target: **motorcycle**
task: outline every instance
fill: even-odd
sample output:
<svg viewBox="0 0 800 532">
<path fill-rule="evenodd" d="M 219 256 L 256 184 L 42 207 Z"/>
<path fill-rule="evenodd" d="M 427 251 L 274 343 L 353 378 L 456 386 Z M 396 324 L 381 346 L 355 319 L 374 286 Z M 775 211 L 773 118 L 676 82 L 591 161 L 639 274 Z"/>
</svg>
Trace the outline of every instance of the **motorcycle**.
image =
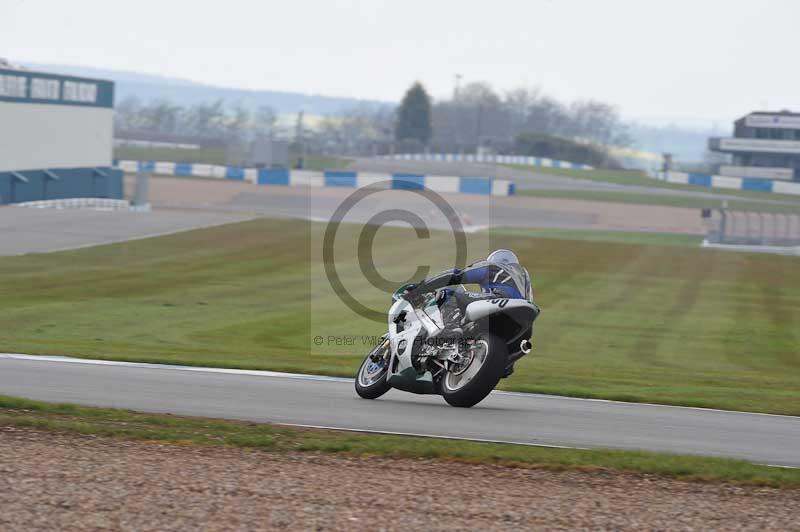
<svg viewBox="0 0 800 532">
<path fill-rule="evenodd" d="M 526 299 L 481 299 L 467 304 L 461 326 L 463 333 L 459 338 L 437 338 L 444 326 L 436 292 L 427 294 L 415 305 L 404 297 L 414 284 L 401 286 L 392 296 L 392 304 L 388 313 L 388 333 L 382 336 L 361 364 L 355 382 L 356 393 L 364 399 L 377 399 L 392 388 L 417 394 L 441 394 L 445 401 L 455 407 L 472 407 L 484 399 L 497 385 L 500 380 L 512 375 L 516 361 L 531 352 L 532 325 L 540 313 L 529 289 Z M 461 287 L 460 292 L 469 294 Z"/>
</svg>

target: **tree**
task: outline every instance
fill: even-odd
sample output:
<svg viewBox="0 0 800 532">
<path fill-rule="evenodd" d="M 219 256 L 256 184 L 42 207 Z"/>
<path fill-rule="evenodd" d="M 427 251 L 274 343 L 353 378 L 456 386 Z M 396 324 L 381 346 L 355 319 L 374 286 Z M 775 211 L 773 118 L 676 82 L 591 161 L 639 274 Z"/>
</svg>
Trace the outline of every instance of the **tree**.
<svg viewBox="0 0 800 532">
<path fill-rule="evenodd" d="M 249 110 L 241 106 L 240 103 L 230 109 L 230 117 L 227 118 L 225 125 L 225 136 L 229 142 L 241 142 L 245 140 L 246 133 L 251 124 L 251 114 Z"/>
<path fill-rule="evenodd" d="M 432 135 L 431 114 L 431 99 L 421 82 L 415 82 L 407 91 L 398 109 L 395 127 L 395 141 L 416 141 L 423 146 L 427 145 Z"/>
<path fill-rule="evenodd" d="M 256 110 L 254 118 L 256 133 L 257 134 L 264 137 L 272 137 L 274 134 L 277 120 L 277 116 L 273 108 L 269 106 L 263 105 Z"/>
</svg>

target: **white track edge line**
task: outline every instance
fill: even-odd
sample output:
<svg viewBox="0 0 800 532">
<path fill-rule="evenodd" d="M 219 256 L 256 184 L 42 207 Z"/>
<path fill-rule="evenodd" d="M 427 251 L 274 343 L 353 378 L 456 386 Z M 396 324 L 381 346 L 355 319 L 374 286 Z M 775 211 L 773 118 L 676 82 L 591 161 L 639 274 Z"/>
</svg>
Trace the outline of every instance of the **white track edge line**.
<svg viewBox="0 0 800 532">
<path fill-rule="evenodd" d="M 346 382 L 352 382 L 352 379 L 335 377 L 287 373 L 258 370 L 244 370 L 170 365 L 89 359 L 79 359 L 73 357 L 0 353 L 0 359 L 20 360 L 116 366 L 150 369 L 165 369 L 247 375 L 321 381 Z M 380 430 L 278 422 L 269 422 L 274 425 L 325 430 L 331 430 L 370 434 L 379 434 L 449 440 L 518 445 L 546 448 L 581 450 L 592 450 L 592 448 L 573 446 L 491 439 Z M 541 394 L 528 394 L 517 392 L 507 392 L 497 391 L 496 393 L 507 395 L 530 396 L 571 399 L 606 402 L 618 404 L 648 404 L 646 403 L 628 403 L 615 401 L 556 396 L 549 396 Z M 769 467 L 789 469 L 800 469 L 796 466 L 773 464 L 755 464 Z M 665 406 L 675 408 L 691 408 L 727 412 L 731 411 L 654 404 L 650 406 Z M 784 416 L 772 414 L 752 413 L 753 414 L 794 418 L 794 416 Z M 733 413 L 750 413 L 733 411 Z"/>
<path fill-rule="evenodd" d="M 136 368 L 187 371 L 268 377 L 302 380 L 336 382 L 353 382 L 354 378 L 337 377 L 320 375 L 279 372 L 264 370 L 250 370 L 196 366 L 174 365 L 151 363 L 118 361 L 94 359 L 85 359 L 66 356 L 34 355 L 11 353 L 0 353 L 0 359 L 26 360 L 31 361 L 131 367 Z M 608 399 L 588 398 L 496 390 L 492 394 L 515 396 L 548 400 L 566 400 L 586 402 L 607 403 L 623 406 L 643 406 L 685 410 L 694 410 L 706 412 L 716 412 L 733 415 L 746 415 L 787 418 L 800 421 L 800 416 L 743 411 L 728 410 L 711 408 L 660 404 L 655 403 L 618 401 Z"/>
<path fill-rule="evenodd" d="M 199 366 L 191 366 L 119 361 L 74 358 L 74 357 L 42 355 L 32 355 L 9 353 L 0 353 L 0 359 L 23 360 L 27 361 L 93 365 L 125 367 L 145 369 L 166 370 L 244 375 L 305 380 L 340 382 L 352 382 L 353 379 L 339 377 L 305 374 L 300 374 L 259 370 L 250 370 L 226 368 L 214 368 Z"/>
</svg>

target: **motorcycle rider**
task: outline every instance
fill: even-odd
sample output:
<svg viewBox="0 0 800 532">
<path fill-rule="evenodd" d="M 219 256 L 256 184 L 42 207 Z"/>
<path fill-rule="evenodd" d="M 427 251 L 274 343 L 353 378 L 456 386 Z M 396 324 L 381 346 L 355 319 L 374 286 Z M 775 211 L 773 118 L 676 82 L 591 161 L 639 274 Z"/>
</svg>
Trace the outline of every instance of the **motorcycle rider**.
<svg viewBox="0 0 800 532">
<path fill-rule="evenodd" d="M 442 315 L 444 327 L 437 336 L 442 337 L 446 335 L 457 337 L 464 333 L 460 326 L 464 310 L 470 302 L 502 298 L 513 299 L 525 299 L 532 296 L 529 273 L 519 262 L 518 258 L 514 252 L 506 249 L 498 249 L 489 254 L 486 260 L 477 262 L 462 269 L 452 269 L 428 278 L 416 285 L 411 286 L 404 297 L 414 305 L 428 293 L 439 290 L 438 304 Z M 478 284 L 482 292 L 467 292 L 446 287 L 463 284 Z"/>
</svg>

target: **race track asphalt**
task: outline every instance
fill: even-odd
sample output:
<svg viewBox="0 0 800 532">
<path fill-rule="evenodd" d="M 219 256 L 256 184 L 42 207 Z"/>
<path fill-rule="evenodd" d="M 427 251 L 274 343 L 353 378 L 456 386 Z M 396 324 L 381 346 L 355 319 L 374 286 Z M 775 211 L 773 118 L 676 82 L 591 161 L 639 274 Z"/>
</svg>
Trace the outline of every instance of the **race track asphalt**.
<svg viewBox="0 0 800 532">
<path fill-rule="evenodd" d="M 800 467 L 800 418 L 795 417 L 581 399 L 544 395 L 495 392 L 473 409 L 454 409 L 437 396 L 419 396 L 393 391 L 376 401 L 361 400 L 354 393 L 352 380 L 265 372 L 120 363 L 49 357 L 36 357 L 0 354 L 0 394 L 50 401 L 132 409 L 138 411 L 212 417 L 342 429 L 569 447 L 634 449 L 738 458 L 764 464 Z"/>
<path fill-rule="evenodd" d="M 159 210 L 147 213 L 126 211 L 101 211 L 89 209 L 50 209 L 7 207 L 0 207 L 0 256 L 40 253 L 98 245 L 162 235 L 253 219 L 254 215 L 242 213 L 204 211 Z"/>
</svg>

